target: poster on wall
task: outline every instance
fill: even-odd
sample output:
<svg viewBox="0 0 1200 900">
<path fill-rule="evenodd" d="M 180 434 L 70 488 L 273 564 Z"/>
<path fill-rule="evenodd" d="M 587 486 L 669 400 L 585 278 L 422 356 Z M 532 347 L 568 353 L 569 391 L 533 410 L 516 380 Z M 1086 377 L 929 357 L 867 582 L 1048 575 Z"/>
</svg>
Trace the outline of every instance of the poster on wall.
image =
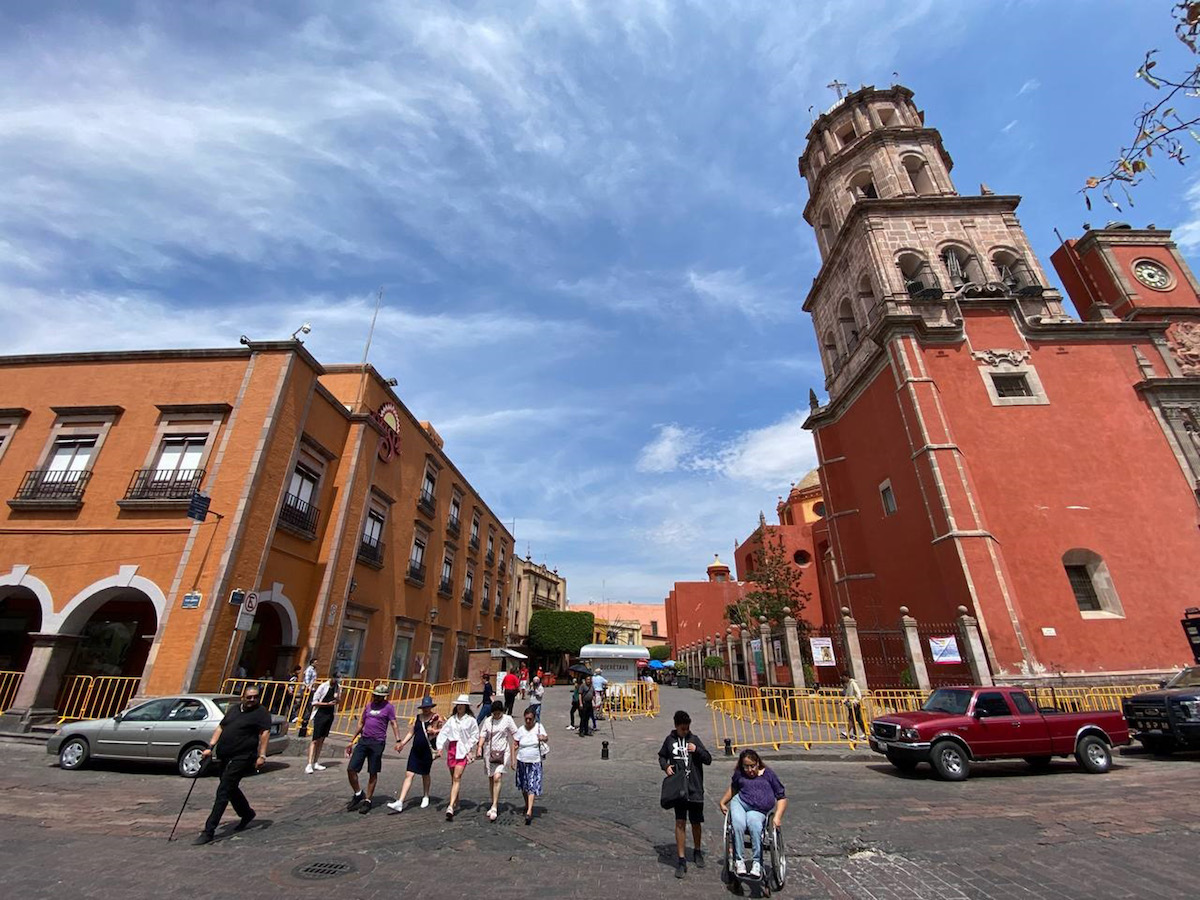
<svg viewBox="0 0 1200 900">
<path fill-rule="evenodd" d="M 952 636 L 944 637 L 930 637 L 929 641 L 932 660 L 935 664 L 957 664 L 962 662 L 956 638 Z"/>
<path fill-rule="evenodd" d="M 784 656 L 780 639 L 774 639 L 772 643 L 773 660 L 774 660 L 776 666 L 780 666 L 784 664 Z"/>
<path fill-rule="evenodd" d="M 835 660 L 832 637 L 810 637 L 810 643 L 814 667 L 833 667 L 837 664 Z"/>
</svg>

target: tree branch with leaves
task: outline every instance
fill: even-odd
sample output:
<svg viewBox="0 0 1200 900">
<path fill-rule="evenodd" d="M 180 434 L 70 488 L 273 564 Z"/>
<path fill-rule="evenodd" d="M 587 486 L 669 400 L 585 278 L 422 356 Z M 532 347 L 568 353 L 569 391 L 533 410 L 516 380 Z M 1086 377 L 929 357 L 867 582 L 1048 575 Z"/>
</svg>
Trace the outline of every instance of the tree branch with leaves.
<svg viewBox="0 0 1200 900">
<path fill-rule="evenodd" d="M 726 614 L 731 624 L 757 626 L 759 617 L 764 616 L 770 621 L 782 622 L 784 618 L 783 608 L 788 607 L 803 629 L 802 611 L 811 598 L 811 592 L 801 586 L 801 571 L 787 555 L 782 535 L 764 526 L 760 526 L 758 547 L 754 550 L 754 567 L 747 577 L 749 585 L 740 600 L 727 606 Z"/>
<path fill-rule="evenodd" d="M 1187 137 L 1200 144 L 1200 116 L 1180 115 L 1179 105 L 1200 96 L 1200 64 L 1173 80 L 1156 71 L 1158 49 L 1151 49 L 1134 75 L 1161 94 L 1157 102 L 1147 104 L 1135 120 L 1134 138 L 1128 146 L 1122 148 L 1108 171 L 1102 175 L 1089 177 L 1081 191 L 1088 209 L 1092 208 L 1091 193 L 1097 191 L 1106 202 L 1119 212 L 1124 210 L 1112 193 L 1118 188 L 1129 207 L 1135 204 L 1128 188 L 1136 187 L 1147 173 L 1154 174 L 1151 162 L 1155 154 L 1183 165 L 1189 157 Z M 1172 8 L 1176 36 L 1193 54 L 1197 54 L 1197 43 L 1200 38 L 1200 0 L 1179 0 Z"/>
</svg>

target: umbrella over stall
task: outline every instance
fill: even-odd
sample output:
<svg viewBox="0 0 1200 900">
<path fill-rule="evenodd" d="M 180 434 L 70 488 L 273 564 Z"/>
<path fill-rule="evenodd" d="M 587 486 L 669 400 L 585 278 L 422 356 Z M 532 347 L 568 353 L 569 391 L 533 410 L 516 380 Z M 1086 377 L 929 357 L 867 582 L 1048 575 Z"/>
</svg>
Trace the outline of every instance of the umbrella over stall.
<svg viewBox="0 0 1200 900">
<path fill-rule="evenodd" d="M 574 674 L 577 674 L 585 676 L 591 676 L 593 673 L 589 668 L 581 664 L 576 664 L 569 667 L 568 671 Z"/>
</svg>

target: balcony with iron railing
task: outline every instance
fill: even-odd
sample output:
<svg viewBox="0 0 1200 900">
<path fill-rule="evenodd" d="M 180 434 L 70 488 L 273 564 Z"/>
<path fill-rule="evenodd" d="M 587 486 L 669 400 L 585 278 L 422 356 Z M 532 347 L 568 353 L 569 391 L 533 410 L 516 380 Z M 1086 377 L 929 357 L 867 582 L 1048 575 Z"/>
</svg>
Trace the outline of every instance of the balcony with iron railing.
<svg viewBox="0 0 1200 900">
<path fill-rule="evenodd" d="M 910 276 L 905 276 L 905 290 L 912 299 L 925 301 L 942 299 L 943 291 L 939 280 L 928 262 L 922 262 L 913 272 Z"/>
<path fill-rule="evenodd" d="M 457 518 L 448 518 L 446 525 L 446 531 L 452 536 L 457 538 L 459 536 L 461 527 L 460 520 Z"/>
<path fill-rule="evenodd" d="M 503 607 L 501 603 L 497 602 L 493 612 L 494 618 L 501 619 Z"/>
<path fill-rule="evenodd" d="M 478 552 L 480 545 L 480 540 L 478 534 L 472 534 L 468 542 L 469 551 Z"/>
<path fill-rule="evenodd" d="M 405 579 L 408 582 L 416 586 L 423 586 L 425 581 L 426 566 L 423 564 L 410 559 L 407 569 Z"/>
<path fill-rule="evenodd" d="M 368 566 L 378 569 L 383 568 L 384 556 L 384 543 L 380 539 L 363 536 L 360 542 L 357 554 L 357 559 Z"/>
<path fill-rule="evenodd" d="M 318 508 L 293 494 L 287 493 L 280 511 L 278 522 L 279 527 L 310 540 L 315 537 L 320 513 Z"/>
<path fill-rule="evenodd" d="M 117 503 L 124 508 L 140 508 L 156 506 L 185 506 L 199 489 L 205 475 L 205 469 L 183 470 L 152 469 L 134 470 L 124 498 Z"/>
<path fill-rule="evenodd" d="M 474 604 L 474 592 L 473 588 L 466 588 L 462 593 L 461 599 L 464 606 L 470 606 Z"/>
<path fill-rule="evenodd" d="M 532 605 L 537 608 L 548 609 L 558 609 L 558 601 L 546 593 L 545 595 L 535 592 L 532 596 L 531 601 Z"/>
<path fill-rule="evenodd" d="M 25 476 L 14 497 L 7 501 L 10 507 L 16 509 L 70 509 L 79 507 L 91 475 L 91 470 L 79 471 L 52 470 L 43 468 L 28 471 Z"/>
<path fill-rule="evenodd" d="M 507 560 L 501 557 L 497 570 L 500 575 L 504 575 L 506 571 L 507 565 Z"/>
<path fill-rule="evenodd" d="M 442 578 L 439 583 L 438 592 L 439 595 L 447 598 L 452 597 L 454 588 L 453 587 L 453 579 Z"/>
<path fill-rule="evenodd" d="M 427 516 L 432 518 L 436 510 L 436 496 L 423 489 L 417 501 L 418 509 Z"/>
<path fill-rule="evenodd" d="M 486 614 L 491 609 L 491 601 L 488 595 L 486 593 L 482 595 L 480 606 L 480 610 L 482 614 Z"/>
<path fill-rule="evenodd" d="M 488 567 L 492 566 L 495 561 L 495 555 L 494 551 L 490 550 L 485 553 L 485 562 Z"/>
</svg>

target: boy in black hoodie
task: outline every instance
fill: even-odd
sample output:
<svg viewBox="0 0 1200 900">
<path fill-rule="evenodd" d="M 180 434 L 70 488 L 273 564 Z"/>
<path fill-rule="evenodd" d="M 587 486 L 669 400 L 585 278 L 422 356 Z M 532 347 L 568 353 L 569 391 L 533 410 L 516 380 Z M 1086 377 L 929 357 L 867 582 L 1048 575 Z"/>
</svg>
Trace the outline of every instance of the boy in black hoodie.
<svg viewBox="0 0 1200 900">
<path fill-rule="evenodd" d="M 701 830 L 704 819 L 704 791 L 703 766 L 712 764 L 712 757 L 699 738 L 690 732 L 691 719 L 686 711 L 680 710 L 674 714 L 675 728 L 665 739 L 659 753 L 660 766 L 669 777 L 681 766 L 686 772 L 686 799 L 678 800 L 674 806 L 675 816 L 675 834 L 678 857 L 676 877 L 683 878 L 687 869 L 685 853 L 686 827 L 688 820 L 692 825 L 694 850 L 693 860 L 697 868 L 703 868 L 705 863 L 701 847 Z"/>
</svg>

